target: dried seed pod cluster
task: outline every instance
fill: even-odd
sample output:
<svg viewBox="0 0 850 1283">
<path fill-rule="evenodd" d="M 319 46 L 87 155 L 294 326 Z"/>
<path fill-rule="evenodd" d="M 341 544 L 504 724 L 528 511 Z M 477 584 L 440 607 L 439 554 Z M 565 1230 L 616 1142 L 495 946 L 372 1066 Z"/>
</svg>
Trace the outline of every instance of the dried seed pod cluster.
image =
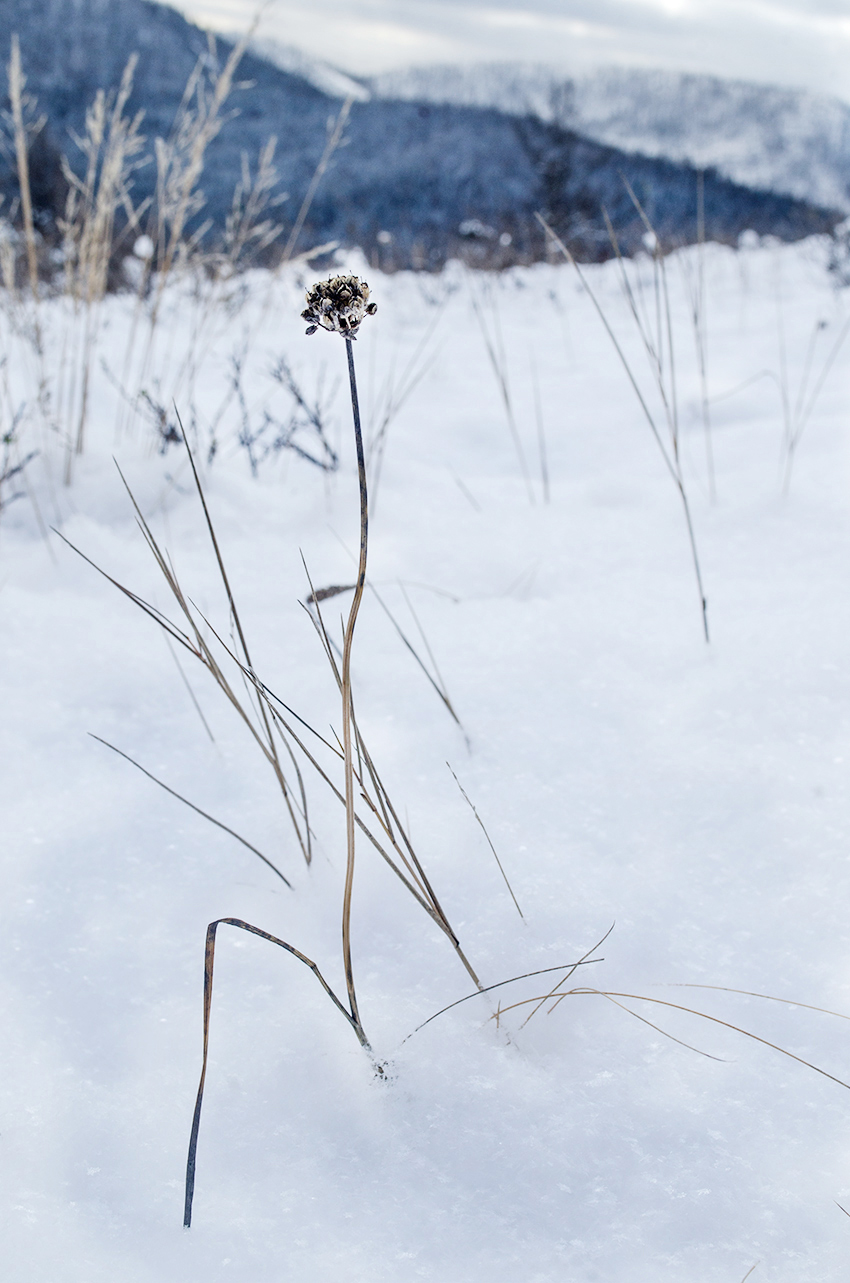
<svg viewBox="0 0 850 1283">
<path fill-rule="evenodd" d="M 365 315 L 374 315 L 377 309 L 376 303 L 369 303 L 370 290 L 366 282 L 353 275 L 343 274 L 315 283 L 306 294 L 307 307 L 302 313 L 302 318 L 308 322 L 307 335 L 312 334 L 320 327 L 340 333 L 347 338 L 355 338 Z"/>
</svg>

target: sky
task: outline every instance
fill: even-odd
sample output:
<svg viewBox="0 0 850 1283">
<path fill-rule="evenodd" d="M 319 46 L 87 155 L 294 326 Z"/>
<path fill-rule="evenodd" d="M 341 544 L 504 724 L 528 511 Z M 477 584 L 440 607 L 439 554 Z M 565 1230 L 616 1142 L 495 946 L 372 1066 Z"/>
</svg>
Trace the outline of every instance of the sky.
<svg viewBox="0 0 850 1283">
<path fill-rule="evenodd" d="M 367 74 L 412 64 L 523 59 L 550 63 L 572 72 L 607 63 L 709 73 L 836 94 L 850 102 L 850 0 L 524 0 L 316 0 L 272 0 L 262 18 L 262 32 L 355 73 Z M 257 9 L 257 0 L 180 0 L 176 7 L 202 26 L 223 31 L 243 30 Z"/>
</svg>

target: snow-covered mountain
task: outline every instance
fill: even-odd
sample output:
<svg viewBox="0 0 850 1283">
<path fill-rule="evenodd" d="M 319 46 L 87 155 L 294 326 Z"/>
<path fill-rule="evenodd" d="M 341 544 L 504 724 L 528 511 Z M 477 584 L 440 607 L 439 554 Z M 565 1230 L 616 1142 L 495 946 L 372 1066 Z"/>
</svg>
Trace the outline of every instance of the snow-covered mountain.
<svg viewBox="0 0 850 1283">
<path fill-rule="evenodd" d="M 500 63 L 465 66 L 425 66 L 390 72 L 372 78 L 369 85 L 376 97 L 496 108 L 515 115 L 533 115 L 617 148 L 718 170 L 737 183 L 787 194 L 821 205 L 850 211 L 850 107 L 837 99 L 797 90 L 659 70 L 608 68 L 570 77 L 555 68 L 540 64 Z"/>
<path fill-rule="evenodd" d="M 296 47 L 284 44 L 272 37 L 257 36 L 249 42 L 250 52 L 281 70 L 301 78 L 329 96 L 344 99 L 349 97 L 358 102 L 368 101 L 373 94 L 363 81 L 332 65 L 309 55 Z"/>
</svg>

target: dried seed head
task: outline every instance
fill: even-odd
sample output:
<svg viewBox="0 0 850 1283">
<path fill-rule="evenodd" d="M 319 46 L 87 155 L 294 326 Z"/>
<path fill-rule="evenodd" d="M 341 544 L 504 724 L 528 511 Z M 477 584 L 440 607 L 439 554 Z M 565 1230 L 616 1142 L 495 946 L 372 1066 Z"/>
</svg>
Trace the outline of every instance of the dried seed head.
<svg viewBox="0 0 850 1283">
<path fill-rule="evenodd" d="M 378 305 L 368 302 L 370 291 L 366 282 L 353 275 L 339 275 L 324 281 L 319 281 L 311 287 L 306 296 L 307 307 L 302 313 L 302 319 L 308 322 L 307 334 L 313 334 L 318 327 L 343 334 L 347 338 L 356 338 L 361 323 L 366 315 L 374 315 Z"/>
</svg>

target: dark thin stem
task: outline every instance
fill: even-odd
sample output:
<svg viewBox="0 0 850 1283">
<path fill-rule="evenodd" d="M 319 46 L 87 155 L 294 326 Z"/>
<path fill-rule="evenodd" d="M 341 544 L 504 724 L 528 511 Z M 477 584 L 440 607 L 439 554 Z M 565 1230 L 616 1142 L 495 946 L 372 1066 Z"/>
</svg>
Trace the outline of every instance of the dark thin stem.
<svg viewBox="0 0 850 1283">
<path fill-rule="evenodd" d="M 256 848 L 239 834 L 191 802 L 155 776 L 126 753 L 93 733 L 89 732 L 90 737 L 110 749 L 133 765 L 151 780 L 157 784 L 167 792 L 202 817 L 234 838 L 254 854 L 270 868 L 285 884 L 288 888 L 292 889 L 292 884 L 273 863 Z"/>
<path fill-rule="evenodd" d="M 361 1030 L 351 963 L 350 922 L 355 856 L 355 809 L 352 740 L 351 655 L 354 629 L 365 586 L 368 538 L 368 501 L 365 464 L 353 352 L 352 339 L 346 338 L 346 346 L 358 469 L 360 498 L 360 548 L 358 574 L 348 620 L 345 626 L 341 675 L 347 855 L 342 924 L 343 957 L 346 983 L 352 1018 Z"/>
<path fill-rule="evenodd" d="M 203 1026 L 203 1054 L 202 1069 L 193 1117 L 187 1162 L 184 1209 L 184 1227 L 188 1229 L 191 1225 L 196 1163 L 196 1154 L 208 1057 L 209 1031 L 217 926 L 224 924 L 239 928 L 277 945 L 295 957 L 311 970 L 336 1007 L 352 1027 L 365 1051 L 371 1050 L 359 1024 L 349 1013 L 325 980 L 315 963 L 292 946 L 268 933 L 237 918 L 222 918 L 209 924 L 206 935 L 204 981 Z"/>
</svg>

